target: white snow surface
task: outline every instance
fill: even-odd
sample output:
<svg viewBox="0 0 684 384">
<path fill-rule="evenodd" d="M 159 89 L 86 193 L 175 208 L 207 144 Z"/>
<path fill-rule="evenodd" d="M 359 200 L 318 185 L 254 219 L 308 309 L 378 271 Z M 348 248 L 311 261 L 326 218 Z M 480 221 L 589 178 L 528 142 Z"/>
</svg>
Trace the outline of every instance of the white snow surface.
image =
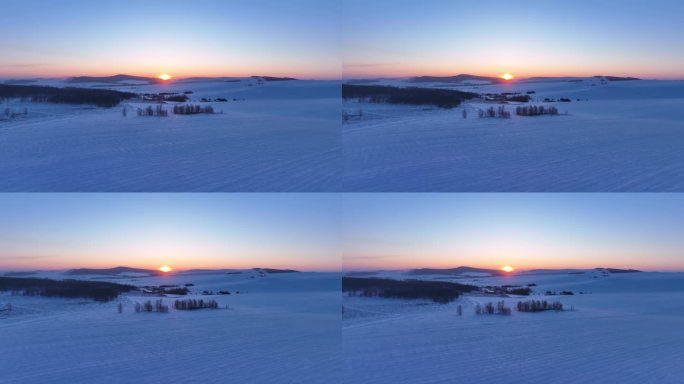
<svg viewBox="0 0 684 384">
<path fill-rule="evenodd" d="M 109 84 L 68 84 L 55 80 L 41 80 L 36 85 L 46 85 L 106 88 L 137 93 L 183 92 L 192 90 L 191 103 L 197 103 L 203 98 L 227 98 L 229 102 L 200 103 L 213 106 L 218 113 L 213 115 L 180 116 L 171 114 L 165 118 L 136 116 L 135 109 L 156 103 L 124 102 L 121 106 L 109 109 L 84 106 L 26 103 L 17 100 L 0 103 L 0 112 L 8 108 L 20 111 L 27 107 L 29 116 L 0 122 L 0 191 L 83 192 L 135 192 L 238 191 L 242 192 L 331 191 L 340 189 L 340 81 L 303 81 L 259 82 L 253 79 L 235 79 L 229 82 L 224 79 L 204 80 L 178 80 L 167 84 L 120 86 Z M 128 117 L 122 117 L 122 107 L 128 108 Z M 174 103 L 167 103 L 164 108 L 171 110 Z"/>
<path fill-rule="evenodd" d="M 344 297 L 343 334 L 344 382 L 383 383 L 467 383 L 471 384 L 614 383 L 682 383 L 680 368 L 684 359 L 684 273 L 658 273 L 654 272 L 604 275 L 596 270 L 580 274 L 558 273 L 531 273 L 502 277 L 452 280 L 461 283 L 473 283 L 480 286 L 507 284 L 537 284 L 531 297 L 501 297 L 466 294 L 451 304 L 441 305 L 430 302 L 358 297 Z M 474 315 L 474 304 L 504 300 L 512 307 L 519 300 L 529 299 L 559 301 L 574 311 L 531 313 L 520 313 L 514 310 L 511 316 Z M 559 291 L 572 290 L 575 296 L 543 296 L 546 290 Z M 457 316 L 457 305 L 463 305 L 463 316 Z"/>
<path fill-rule="evenodd" d="M 172 310 L 167 314 L 134 312 L 134 303 L 158 299 L 136 293 L 125 294 L 114 302 L 100 303 L 86 300 L 15 296 L 0 293 L 0 306 L 9 302 L 14 307 L 10 314 L 0 318 L 0 382 L 7 384 L 150 383 L 339 383 L 341 375 L 340 273 L 310 273 L 268 274 L 264 277 L 253 271 L 244 271 L 240 274 L 212 273 L 190 274 L 175 274 L 169 277 L 123 278 L 104 278 L 111 281 L 138 285 L 181 284 L 194 283 L 190 297 L 217 300 L 222 307 L 228 305 L 228 309 L 185 311 Z M 200 296 L 203 290 L 229 290 L 232 295 Z M 118 314 L 117 303 L 123 303 L 124 313 Z M 60 275 L 43 273 L 38 276 L 59 278 Z M 104 279 L 100 276 L 83 276 L 79 279 Z M 166 297 L 163 301 L 170 304 L 177 297 Z"/>
<path fill-rule="evenodd" d="M 556 105 L 564 116 L 519 117 L 514 115 L 511 119 L 479 119 L 476 110 L 498 105 L 479 102 L 467 102 L 451 110 L 433 108 L 350 102 L 343 103 L 344 111 L 354 116 L 363 111 L 362 118 L 353 118 L 343 126 L 343 191 L 459 191 L 482 192 L 508 191 L 521 192 L 561 191 L 574 192 L 641 191 L 684 191 L 684 121 L 680 112 L 684 106 L 684 81 L 661 81 L 651 80 L 604 82 L 591 78 L 552 78 L 515 81 L 510 84 L 480 85 L 427 83 L 423 84 L 408 83 L 404 80 L 381 80 L 373 84 L 381 85 L 435 87 L 475 92 L 479 94 L 534 91 L 532 105 Z M 572 102 L 544 103 L 545 98 L 570 98 Z M 505 107 L 514 114 L 516 102 Z M 470 112 L 467 120 L 462 117 L 463 108 Z"/>
</svg>

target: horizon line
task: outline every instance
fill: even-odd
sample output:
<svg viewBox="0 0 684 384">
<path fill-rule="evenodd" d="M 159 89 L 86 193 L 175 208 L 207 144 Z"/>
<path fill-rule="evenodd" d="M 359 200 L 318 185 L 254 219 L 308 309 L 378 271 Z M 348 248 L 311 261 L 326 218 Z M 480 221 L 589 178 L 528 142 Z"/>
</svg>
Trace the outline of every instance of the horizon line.
<svg viewBox="0 0 684 384">
<path fill-rule="evenodd" d="M 450 74 L 415 74 L 393 75 L 370 74 L 360 75 L 342 75 L 342 80 L 352 80 L 356 79 L 363 80 L 378 80 L 383 79 L 392 80 L 422 77 L 434 77 L 445 78 L 463 75 L 501 79 L 502 74 L 496 75 L 477 74 L 464 72 L 458 73 L 454 73 Z M 607 74 L 581 75 L 544 75 L 516 76 L 514 73 L 515 78 L 507 82 L 514 82 L 517 80 L 522 80 L 540 78 L 585 78 L 608 77 L 633 77 L 642 80 L 668 80 L 673 81 L 680 80 L 684 80 L 684 74 L 672 77 L 658 77 L 630 74 L 623 74 L 619 75 Z"/>
<path fill-rule="evenodd" d="M 180 272 L 184 272 L 196 270 L 218 271 L 223 270 L 246 270 L 267 269 L 284 270 L 288 269 L 295 270 L 299 272 L 342 272 L 342 268 L 325 269 L 327 268 L 314 269 L 291 267 L 221 267 L 209 268 L 205 267 L 187 268 L 173 268 L 169 273 Z M 140 270 L 159 271 L 159 267 L 151 267 L 153 268 L 143 267 L 116 266 L 114 267 L 79 267 L 57 268 L 26 268 L 22 267 L 14 268 L 0 267 L 0 272 L 59 272 L 82 269 L 103 270 L 107 270 L 119 268 L 140 269 Z"/>
<path fill-rule="evenodd" d="M 105 78 L 117 76 L 127 76 L 161 80 L 158 76 L 161 74 L 152 75 L 146 74 L 118 73 L 113 74 L 99 75 L 86 74 L 55 76 L 38 74 L 26 75 L 6 75 L 0 74 L 0 79 L 13 80 L 54 80 L 69 79 L 83 77 L 98 77 Z M 169 73 L 173 78 L 164 82 L 171 82 L 175 80 L 182 80 L 196 78 L 206 78 L 210 79 L 217 78 L 241 78 L 264 77 L 289 77 L 298 80 L 342 80 L 342 76 L 338 75 L 334 76 L 322 76 L 318 77 L 298 76 L 291 74 L 281 74 L 275 75 L 271 74 L 251 75 L 175 75 Z"/>
<path fill-rule="evenodd" d="M 545 268 L 517 268 L 510 274 L 514 274 L 520 272 L 526 272 L 538 270 L 558 271 L 565 270 L 589 270 L 606 269 L 629 270 L 637 270 L 645 272 L 684 272 L 684 267 L 677 269 L 655 269 L 651 268 L 625 267 L 615 267 L 605 266 L 603 267 L 567 267 Z M 350 268 L 342 267 L 342 273 L 355 272 L 393 272 L 417 270 L 424 269 L 447 270 L 459 268 L 463 267 L 468 268 L 501 271 L 501 268 L 483 267 L 476 267 L 461 265 L 462 266 L 450 267 L 421 267 L 399 268 L 369 268 L 371 267 Z"/>
</svg>

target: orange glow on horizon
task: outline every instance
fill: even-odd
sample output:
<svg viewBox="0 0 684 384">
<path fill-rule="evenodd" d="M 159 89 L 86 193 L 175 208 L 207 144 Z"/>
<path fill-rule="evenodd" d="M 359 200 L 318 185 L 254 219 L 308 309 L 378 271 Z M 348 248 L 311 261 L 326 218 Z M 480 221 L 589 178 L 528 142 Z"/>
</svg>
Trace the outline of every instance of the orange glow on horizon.
<svg viewBox="0 0 684 384">
<path fill-rule="evenodd" d="M 513 80 L 515 77 L 515 76 L 509 73 L 507 73 L 502 75 L 499 77 L 507 81 Z"/>
<path fill-rule="evenodd" d="M 160 75 L 159 74 L 158 78 L 164 81 L 167 81 L 172 79 L 174 77 L 166 73 L 164 73 Z"/>
<path fill-rule="evenodd" d="M 510 273 L 516 270 L 515 269 L 515 268 L 511 266 L 507 265 L 505 266 L 500 268 L 501 270 L 505 272 Z"/>
<path fill-rule="evenodd" d="M 168 273 L 172 271 L 173 269 L 172 267 L 165 265 L 166 266 L 159 267 L 159 269 L 161 272 Z"/>
</svg>

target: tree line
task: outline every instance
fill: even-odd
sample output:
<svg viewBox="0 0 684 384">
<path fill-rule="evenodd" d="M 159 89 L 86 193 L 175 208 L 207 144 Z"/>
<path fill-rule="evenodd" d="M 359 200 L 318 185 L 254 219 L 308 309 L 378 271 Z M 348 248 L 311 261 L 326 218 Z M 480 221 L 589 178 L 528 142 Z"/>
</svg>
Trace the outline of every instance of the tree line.
<svg viewBox="0 0 684 384">
<path fill-rule="evenodd" d="M 0 100 L 5 99 L 21 99 L 22 101 L 37 102 L 44 102 L 64 104 L 89 104 L 109 108 L 119 105 L 122 101 L 139 97 L 133 93 L 102 89 L 76 88 L 70 87 L 62 88 L 43 86 L 10 85 L 0 84 Z"/>
<path fill-rule="evenodd" d="M 518 301 L 516 305 L 517 312 L 531 312 L 554 311 L 563 311 L 564 309 L 563 304 L 559 302 L 549 302 L 545 300 L 530 300 L 526 301 Z M 506 306 L 506 302 L 502 300 L 495 303 L 490 302 L 483 304 L 477 303 L 475 307 L 475 315 L 504 315 L 506 316 L 511 315 L 512 311 L 511 307 Z"/>
<path fill-rule="evenodd" d="M 447 282 L 418 280 L 397 280 L 377 278 L 363 278 L 343 277 L 342 282 L 342 286 L 343 292 L 353 296 L 376 297 L 410 299 L 428 299 L 443 304 L 451 302 L 456 299 L 463 293 L 479 290 L 476 286 Z"/>
<path fill-rule="evenodd" d="M 97 301 L 105 302 L 113 300 L 123 293 L 132 291 L 138 289 L 134 286 L 107 282 L 97 281 L 67 280 L 57 280 L 38 278 L 24 278 L 0 277 L 0 291 L 9 292 L 20 295 L 71 298 L 88 298 Z"/>
<path fill-rule="evenodd" d="M 387 86 L 375 86 L 343 84 L 342 89 L 342 96 L 345 101 L 352 99 L 356 99 L 367 102 L 413 105 L 431 105 L 443 108 L 450 109 L 456 107 L 466 100 L 477 98 L 479 94 L 454 90 L 419 88 L 415 87 L 403 88 Z"/>
</svg>

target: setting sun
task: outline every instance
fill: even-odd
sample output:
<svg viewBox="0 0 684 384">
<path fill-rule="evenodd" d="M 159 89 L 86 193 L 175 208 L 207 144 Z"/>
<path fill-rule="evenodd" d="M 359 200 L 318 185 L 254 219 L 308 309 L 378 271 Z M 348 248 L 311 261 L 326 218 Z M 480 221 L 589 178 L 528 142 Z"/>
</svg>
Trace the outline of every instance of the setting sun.
<svg viewBox="0 0 684 384">
<path fill-rule="evenodd" d="M 514 79 L 515 77 L 514 75 L 507 73 L 500 76 L 500 77 L 505 80 L 509 81 Z"/>
<path fill-rule="evenodd" d="M 516 269 L 514 267 L 510 266 L 507 265 L 507 266 L 502 267 L 501 270 L 508 273 L 512 272 Z"/>
<path fill-rule="evenodd" d="M 172 76 L 166 73 L 162 74 L 157 77 L 162 80 L 167 81 L 173 78 Z"/>
<path fill-rule="evenodd" d="M 162 272 L 167 273 L 172 271 L 174 269 L 172 268 L 171 267 L 166 265 L 161 267 L 158 269 Z"/>
</svg>

